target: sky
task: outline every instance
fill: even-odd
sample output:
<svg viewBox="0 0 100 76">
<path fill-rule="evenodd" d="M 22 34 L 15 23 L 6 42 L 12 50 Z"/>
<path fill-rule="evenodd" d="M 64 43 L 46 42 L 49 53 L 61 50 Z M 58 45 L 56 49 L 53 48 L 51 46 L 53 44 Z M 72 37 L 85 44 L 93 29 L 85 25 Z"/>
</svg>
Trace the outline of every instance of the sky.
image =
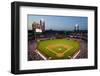
<svg viewBox="0 0 100 76">
<path fill-rule="evenodd" d="M 45 22 L 45 29 L 48 30 L 52 29 L 53 30 L 62 30 L 69 31 L 73 31 L 76 24 L 80 25 L 79 26 L 79 29 L 82 30 L 87 30 L 88 28 L 88 17 L 84 17 L 72 16 L 57 16 L 43 15 L 30 15 L 26 16 L 28 17 L 28 30 L 31 30 L 32 28 L 32 23 L 35 22 L 39 23 L 42 18 Z"/>
</svg>

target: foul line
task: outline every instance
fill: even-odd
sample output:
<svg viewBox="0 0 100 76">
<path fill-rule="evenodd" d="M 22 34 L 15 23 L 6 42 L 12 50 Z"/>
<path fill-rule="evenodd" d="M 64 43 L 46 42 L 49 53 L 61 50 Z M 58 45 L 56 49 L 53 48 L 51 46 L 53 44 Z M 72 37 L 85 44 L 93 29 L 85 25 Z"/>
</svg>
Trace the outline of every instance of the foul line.
<svg viewBox="0 0 100 76">
<path fill-rule="evenodd" d="M 73 48 L 74 47 L 72 47 L 68 49 L 63 52 L 63 54 L 64 54 L 69 51 L 69 50 Z"/>
<path fill-rule="evenodd" d="M 52 50 L 47 47 L 45 48 L 47 49 L 55 54 L 59 54 L 58 53 Z M 70 48 L 64 51 L 62 54 L 64 54 L 69 51 L 69 50 L 73 48 L 74 47 Z"/>
<path fill-rule="evenodd" d="M 48 59 L 37 50 L 35 51 L 45 60 L 46 60 Z"/>
<path fill-rule="evenodd" d="M 53 51 L 47 47 L 45 48 L 47 49 L 55 54 L 59 54 L 57 52 Z"/>
<path fill-rule="evenodd" d="M 80 50 L 76 53 L 75 54 L 72 58 L 75 59 L 80 52 Z"/>
</svg>

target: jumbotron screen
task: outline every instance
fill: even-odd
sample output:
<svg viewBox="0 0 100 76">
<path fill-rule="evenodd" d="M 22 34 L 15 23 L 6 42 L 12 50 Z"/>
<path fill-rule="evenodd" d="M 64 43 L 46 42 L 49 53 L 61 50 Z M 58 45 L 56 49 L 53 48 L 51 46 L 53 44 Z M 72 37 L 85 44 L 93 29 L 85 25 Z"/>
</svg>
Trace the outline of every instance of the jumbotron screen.
<svg viewBox="0 0 100 76">
<path fill-rule="evenodd" d="M 35 29 L 35 32 L 42 32 L 42 29 Z"/>
</svg>

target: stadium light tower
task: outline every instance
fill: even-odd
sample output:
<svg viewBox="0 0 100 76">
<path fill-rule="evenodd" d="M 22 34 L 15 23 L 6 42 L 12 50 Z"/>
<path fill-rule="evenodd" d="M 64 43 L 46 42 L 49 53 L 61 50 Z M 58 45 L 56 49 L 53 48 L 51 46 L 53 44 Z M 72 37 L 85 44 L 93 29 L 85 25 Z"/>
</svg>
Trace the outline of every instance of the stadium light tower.
<svg viewBox="0 0 100 76">
<path fill-rule="evenodd" d="M 77 23 L 75 26 L 75 31 L 79 31 L 79 25 Z"/>
</svg>

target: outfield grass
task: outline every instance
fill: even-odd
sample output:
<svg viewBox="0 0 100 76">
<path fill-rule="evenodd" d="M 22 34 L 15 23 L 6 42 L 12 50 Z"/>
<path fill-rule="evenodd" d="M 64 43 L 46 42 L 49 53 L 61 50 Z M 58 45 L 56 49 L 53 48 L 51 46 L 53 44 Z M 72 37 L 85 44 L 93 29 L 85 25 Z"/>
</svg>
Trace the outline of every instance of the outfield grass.
<svg viewBox="0 0 100 76">
<path fill-rule="evenodd" d="M 70 59 L 70 57 L 71 57 L 78 51 L 79 51 L 80 46 L 78 41 L 65 39 L 55 39 L 53 40 L 49 40 L 39 41 L 38 44 L 37 48 L 41 54 L 43 54 L 45 57 L 53 59 Z"/>
</svg>

